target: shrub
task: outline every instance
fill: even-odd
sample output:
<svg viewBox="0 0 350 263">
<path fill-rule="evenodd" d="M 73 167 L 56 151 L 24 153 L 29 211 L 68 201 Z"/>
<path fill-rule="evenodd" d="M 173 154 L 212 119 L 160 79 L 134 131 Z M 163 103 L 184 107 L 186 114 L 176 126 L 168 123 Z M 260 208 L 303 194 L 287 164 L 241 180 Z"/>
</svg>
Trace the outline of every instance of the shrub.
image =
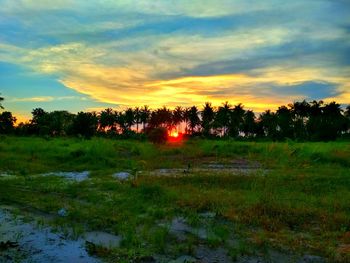
<svg viewBox="0 0 350 263">
<path fill-rule="evenodd" d="M 154 128 L 148 132 L 148 138 L 152 143 L 163 144 L 167 141 L 168 137 L 168 133 L 166 128 L 160 127 L 156 128 Z"/>
</svg>

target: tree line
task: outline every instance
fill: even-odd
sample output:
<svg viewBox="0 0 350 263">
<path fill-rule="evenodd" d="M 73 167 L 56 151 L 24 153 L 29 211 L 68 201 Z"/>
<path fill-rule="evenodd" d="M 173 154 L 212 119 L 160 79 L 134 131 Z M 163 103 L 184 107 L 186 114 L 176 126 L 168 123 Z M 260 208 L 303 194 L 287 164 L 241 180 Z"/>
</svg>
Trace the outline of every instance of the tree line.
<svg viewBox="0 0 350 263">
<path fill-rule="evenodd" d="M 76 136 L 91 137 L 96 135 L 129 138 L 142 138 L 154 130 L 161 128 L 167 131 L 178 129 L 182 125 L 185 134 L 210 138 L 219 137 L 249 139 L 283 140 L 288 139 L 303 141 L 323 141 L 334 140 L 341 137 L 350 138 L 350 104 L 346 109 L 342 109 L 341 105 L 335 102 L 325 103 L 321 101 L 313 101 L 309 102 L 303 101 L 281 106 L 275 111 L 268 110 L 258 115 L 251 110 L 245 110 L 243 104 L 231 105 L 227 102 L 218 107 L 214 107 L 210 102 L 206 102 L 201 109 L 196 106 L 186 108 L 179 106 L 172 110 L 166 107 L 151 110 L 148 106 L 131 108 L 119 111 L 109 108 L 99 112 L 81 112 L 74 114 L 67 111 L 56 111 L 48 112 L 40 108 L 32 110 L 32 119 L 26 123 L 21 123 L 15 126 L 16 119 L 11 112 L 3 111 L 0 115 L 0 134 L 34 135 L 45 136 Z M 3 100 L 0 96 L 0 108 Z"/>
</svg>

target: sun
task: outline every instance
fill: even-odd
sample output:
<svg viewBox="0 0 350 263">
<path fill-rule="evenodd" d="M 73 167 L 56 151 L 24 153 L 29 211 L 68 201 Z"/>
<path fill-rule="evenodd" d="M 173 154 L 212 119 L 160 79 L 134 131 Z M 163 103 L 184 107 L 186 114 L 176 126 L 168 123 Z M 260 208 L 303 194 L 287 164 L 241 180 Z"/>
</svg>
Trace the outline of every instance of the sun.
<svg viewBox="0 0 350 263">
<path fill-rule="evenodd" d="M 177 138 L 179 135 L 178 131 L 174 130 L 170 132 L 169 136 L 172 137 Z"/>
</svg>

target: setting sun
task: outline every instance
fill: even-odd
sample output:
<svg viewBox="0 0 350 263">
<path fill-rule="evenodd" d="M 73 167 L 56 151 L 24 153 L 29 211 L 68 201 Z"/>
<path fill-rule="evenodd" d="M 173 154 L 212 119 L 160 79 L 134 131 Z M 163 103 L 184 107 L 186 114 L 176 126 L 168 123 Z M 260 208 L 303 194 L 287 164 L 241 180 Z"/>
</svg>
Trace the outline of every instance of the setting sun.
<svg viewBox="0 0 350 263">
<path fill-rule="evenodd" d="M 179 134 L 177 130 L 173 130 L 169 132 L 169 136 L 172 137 L 176 138 L 180 135 Z"/>
</svg>

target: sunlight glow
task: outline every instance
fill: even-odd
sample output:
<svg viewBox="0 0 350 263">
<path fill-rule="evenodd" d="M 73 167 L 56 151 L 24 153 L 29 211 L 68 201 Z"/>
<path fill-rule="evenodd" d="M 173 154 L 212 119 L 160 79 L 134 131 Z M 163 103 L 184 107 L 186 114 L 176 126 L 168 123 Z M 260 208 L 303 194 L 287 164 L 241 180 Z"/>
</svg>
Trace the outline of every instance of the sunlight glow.
<svg viewBox="0 0 350 263">
<path fill-rule="evenodd" d="M 179 136 L 179 134 L 177 130 L 173 130 L 169 132 L 169 136 L 171 137 L 178 138 Z"/>
</svg>

